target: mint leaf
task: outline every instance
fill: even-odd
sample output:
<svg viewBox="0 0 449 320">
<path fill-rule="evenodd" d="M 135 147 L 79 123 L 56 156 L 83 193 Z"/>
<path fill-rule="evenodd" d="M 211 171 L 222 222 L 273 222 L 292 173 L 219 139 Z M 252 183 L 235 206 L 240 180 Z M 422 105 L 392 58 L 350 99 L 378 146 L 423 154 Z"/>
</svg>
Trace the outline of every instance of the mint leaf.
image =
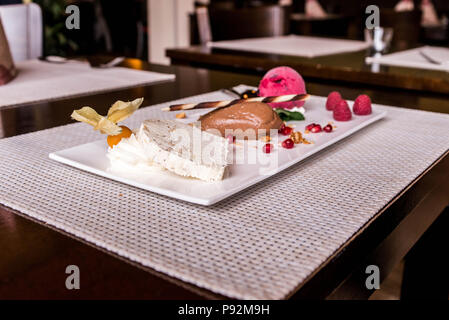
<svg viewBox="0 0 449 320">
<path fill-rule="evenodd" d="M 305 120 L 305 119 L 304 115 L 300 112 L 294 111 L 289 111 L 285 109 L 280 108 L 276 108 L 275 111 L 283 121 L 300 121 Z"/>
</svg>

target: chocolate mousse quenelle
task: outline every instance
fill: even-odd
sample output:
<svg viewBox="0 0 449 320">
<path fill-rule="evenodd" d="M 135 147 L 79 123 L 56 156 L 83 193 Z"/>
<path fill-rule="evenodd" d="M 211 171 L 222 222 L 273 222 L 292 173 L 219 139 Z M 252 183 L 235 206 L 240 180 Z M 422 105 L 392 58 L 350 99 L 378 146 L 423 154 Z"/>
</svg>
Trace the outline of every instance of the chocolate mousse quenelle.
<svg viewBox="0 0 449 320">
<path fill-rule="evenodd" d="M 283 122 L 278 115 L 268 104 L 260 102 L 245 102 L 243 103 L 235 104 L 228 107 L 216 109 L 200 117 L 201 125 L 202 130 L 214 129 L 219 130 L 222 136 L 225 136 L 231 134 L 237 138 L 256 139 L 259 130 L 264 130 L 265 135 L 270 133 L 271 129 L 276 130 L 280 129 L 283 123 Z"/>
<path fill-rule="evenodd" d="M 273 108 L 285 108 L 292 112 L 296 108 L 302 106 L 309 96 L 306 92 L 304 82 L 301 76 L 293 69 L 286 67 L 280 67 L 270 70 L 264 77 L 259 86 L 259 97 L 246 97 L 243 99 L 224 101 L 216 101 L 173 105 L 162 110 L 167 111 L 176 111 L 209 108 L 216 108 L 216 109 L 200 117 L 201 126 L 202 130 L 218 130 L 223 137 L 231 135 L 239 139 L 258 139 L 258 134 L 269 135 L 271 130 L 278 131 L 283 125 L 283 121 L 278 114 Z"/>
<path fill-rule="evenodd" d="M 305 98 L 286 102 L 267 102 L 268 104 L 260 102 L 246 102 L 233 105 L 221 109 L 217 109 L 205 115 L 200 118 L 201 124 L 203 130 L 212 129 L 218 129 L 224 137 L 226 129 L 245 131 L 251 129 L 254 133 L 253 137 L 247 138 L 256 138 L 258 130 L 266 130 L 267 134 L 272 129 L 277 130 L 282 127 L 283 122 L 278 115 L 272 108 L 276 108 L 295 109 L 304 105 Z M 265 74 L 260 83 L 258 92 L 260 97 L 269 97 L 287 95 L 306 95 L 305 83 L 300 74 L 293 69 L 285 66 L 272 69 Z M 238 134 L 233 134 L 238 138 Z"/>
</svg>

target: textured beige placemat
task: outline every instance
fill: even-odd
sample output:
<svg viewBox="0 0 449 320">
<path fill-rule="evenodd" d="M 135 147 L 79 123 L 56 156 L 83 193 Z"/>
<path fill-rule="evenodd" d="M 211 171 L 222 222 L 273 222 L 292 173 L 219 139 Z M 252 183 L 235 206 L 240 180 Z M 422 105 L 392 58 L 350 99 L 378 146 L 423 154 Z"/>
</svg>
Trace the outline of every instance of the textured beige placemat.
<svg viewBox="0 0 449 320">
<path fill-rule="evenodd" d="M 175 200 L 93 175 L 53 161 L 48 158 L 48 153 L 99 139 L 100 135 L 84 124 L 74 124 L 0 140 L 0 202 L 33 217 L 122 256 L 172 276 L 230 297 L 272 299 L 283 298 L 343 244 L 386 204 L 449 148 L 449 115 L 376 106 L 389 112 L 387 118 L 368 127 L 306 161 L 290 168 L 230 198 L 210 207 L 204 207 Z M 144 119 L 160 114 L 161 105 L 141 110 L 127 122 L 134 128 Z M 223 93 L 215 92 L 183 101 L 219 100 L 226 97 Z M 324 108 L 325 98 L 320 98 Z"/>
<path fill-rule="evenodd" d="M 46 62 L 37 60 L 29 60 L 17 64 L 18 76 L 11 82 L 6 85 L 0 87 L 0 108 L 10 106 L 20 105 L 30 103 L 91 94 L 149 84 L 154 84 L 175 79 L 174 75 L 117 67 L 105 69 L 95 68 L 91 68 L 88 63 L 84 63 L 75 61 L 59 64 Z"/>
<path fill-rule="evenodd" d="M 265 53 L 297 56 L 310 58 L 319 56 L 335 54 L 362 50 L 367 48 L 368 44 L 362 41 L 349 40 L 306 36 L 290 35 L 286 36 L 231 40 L 213 42 L 208 44 L 210 47 L 222 49 Z"/>
<path fill-rule="evenodd" d="M 381 65 L 385 65 L 403 67 L 443 71 L 449 72 L 449 49 L 440 47 L 425 46 L 419 48 L 411 49 L 384 55 L 375 56 L 366 58 L 366 62 L 370 64 L 377 63 Z M 442 62 L 441 64 L 431 62 L 419 52 L 422 52 L 431 58 Z M 445 62 L 445 56 L 447 56 L 447 60 Z"/>
</svg>

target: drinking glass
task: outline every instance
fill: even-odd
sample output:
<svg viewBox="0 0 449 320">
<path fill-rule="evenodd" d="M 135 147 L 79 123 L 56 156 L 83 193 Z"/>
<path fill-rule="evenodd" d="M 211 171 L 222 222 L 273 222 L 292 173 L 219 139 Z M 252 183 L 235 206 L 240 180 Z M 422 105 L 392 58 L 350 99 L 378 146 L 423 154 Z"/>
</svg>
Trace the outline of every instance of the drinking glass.
<svg viewBox="0 0 449 320">
<path fill-rule="evenodd" d="M 365 29 L 365 40 L 375 52 L 383 52 L 387 51 L 390 46 L 393 36 L 393 28 L 374 27 L 373 29 Z"/>
</svg>

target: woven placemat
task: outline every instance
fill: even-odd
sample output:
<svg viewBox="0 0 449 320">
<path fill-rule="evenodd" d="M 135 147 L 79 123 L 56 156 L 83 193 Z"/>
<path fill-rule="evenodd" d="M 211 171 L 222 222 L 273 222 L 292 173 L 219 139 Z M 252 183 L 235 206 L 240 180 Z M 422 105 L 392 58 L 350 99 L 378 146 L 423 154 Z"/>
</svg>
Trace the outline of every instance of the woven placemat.
<svg viewBox="0 0 449 320">
<path fill-rule="evenodd" d="M 0 108 L 15 106 L 70 97 L 81 96 L 144 85 L 155 84 L 175 79 L 175 75 L 133 69 L 120 67 L 106 68 L 92 68 L 87 62 L 71 61 L 59 64 L 35 60 L 28 60 L 17 64 L 18 75 L 14 80 L 3 86 L 0 86 Z"/>
<path fill-rule="evenodd" d="M 215 48 L 231 50 L 273 54 L 287 55 L 310 58 L 334 54 L 357 51 L 366 49 L 369 45 L 363 41 L 341 39 L 318 37 L 295 35 L 289 35 L 285 36 L 242 39 L 213 42 L 208 43 L 208 46 Z"/>
<path fill-rule="evenodd" d="M 84 124 L 73 124 L 0 140 L 0 203 L 115 253 L 179 279 L 230 297 L 248 299 L 281 299 L 287 295 L 366 223 L 374 215 L 449 148 L 449 115 L 377 106 L 388 111 L 387 117 L 312 157 L 230 198 L 210 207 L 185 203 L 87 173 L 53 161 L 48 158 L 48 153 L 99 139 L 100 135 Z M 154 115 L 167 104 L 141 109 L 127 122 L 134 128 L 144 119 Z M 223 93 L 216 92 L 178 101 L 220 100 L 226 97 Z"/>
<path fill-rule="evenodd" d="M 449 72 L 449 64 L 445 63 L 431 63 L 422 53 L 430 55 L 431 59 L 434 55 L 436 59 L 446 60 L 444 56 L 447 56 L 449 61 L 449 49 L 442 47 L 425 46 L 423 47 L 415 48 L 383 55 L 379 54 L 378 56 L 366 57 L 365 61 L 370 64 L 374 64 L 374 63 L 382 65 L 410 68 L 414 68 Z M 443 58 L 440 56 L 444 55 Z"/>
</svg>

